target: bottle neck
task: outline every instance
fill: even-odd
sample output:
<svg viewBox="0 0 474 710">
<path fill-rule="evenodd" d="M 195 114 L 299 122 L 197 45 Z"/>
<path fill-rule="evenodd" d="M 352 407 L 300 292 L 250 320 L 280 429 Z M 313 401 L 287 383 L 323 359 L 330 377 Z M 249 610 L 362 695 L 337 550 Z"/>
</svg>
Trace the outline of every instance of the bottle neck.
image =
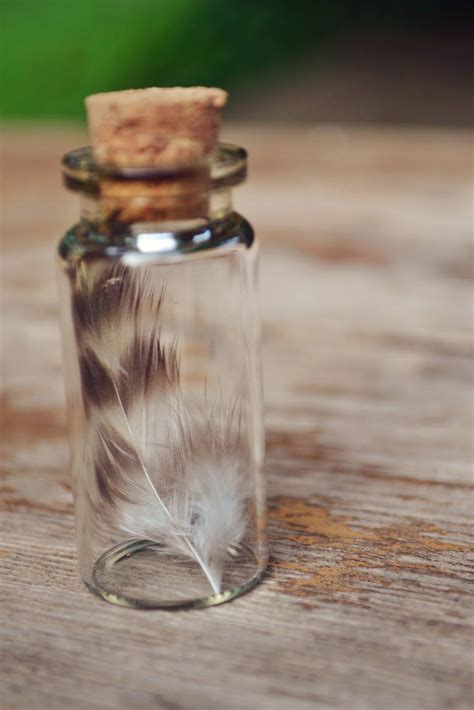
<svg viewBox="0 0 474 710">
<path fill-rule="evenodd" d="M 155 223 L 182 220 L 221 219 L 232 210 L 232 197 L 230 185 L 216 189 L 211 187 L 209 173 L 187 175 L 171 176 L 154 180 L 107 179 L 100 182 L 100 189 L 92 194 L 85 191 L 81 192 L 80 212 L 81 218 L 98 227 L 103 226 L 107 232 L 111 224 L 132 225 L 138 223 Z"/>
<path fill-rule="evenodd" d="M 172 258 L 202 251 L 232 243 L 235 248 L 237 241 L 249 247 L 253 240 L 253 233 L 246 228 L 240 234 L 240 224 L 244 222 L 232 209 L 232 200 L 231 187 L 211 191 L 208 197 L 208 208 L 205 215 L 193 214 L 188 205 L 181 205 L 178 211 L 170 209 L 170 202 L 165 206 L 160 204 L 159 213 L 156 203 L 153 207 L 155 214 L 137 215 L 136 219 L 126 221 L 107 211 L 100 197 L 83 192 L 80 197 L 80 210 L 81 220 L 75 235 L 75 244 L 81 257 L 86 249 L 96 253 L 115 255 L 127 252 L 127 261 L 131 264 L 145 256 Z"/>
<path fill-rule="evenodd" d="M 220 142 L 208 160 L 186 168 L 159 170 L 150 167 L 126 168 L 119 171 L 107 170 L 96 163 L 89 147 L 74 150 L 65 155 L 62 161 L 64 183 L 67 188 L 79 193 L 81 200 L 80 206 L 81 222 L 92 224 L 96 233 L 109 234 L 117 229 L 126 232 L 130 225 L 147 223 L 152 224 L 174 220 L 195 220 L 206 221 L 221 220 L 232 213 L 232 188 L 242 183 L 245 179 L 247 171 L 247 154 L 242 147 Z"/>
</svg>

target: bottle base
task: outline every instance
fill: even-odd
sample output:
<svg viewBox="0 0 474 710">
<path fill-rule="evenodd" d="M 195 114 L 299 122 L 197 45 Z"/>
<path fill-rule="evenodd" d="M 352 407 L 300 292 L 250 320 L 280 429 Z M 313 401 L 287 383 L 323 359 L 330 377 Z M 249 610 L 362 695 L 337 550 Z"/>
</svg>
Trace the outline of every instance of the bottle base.
<svg viewBox="0 0 474 710">
<path fill-rule="evenodd" d="M 112 604 L 138 609 L 169 609 L 204 608 L 224 603 L 248 592 L 260 582 L 266 570 L 266 564 L 260 560 L 250 548 L 243 544 L 229 548 L 222 578 L 222 591 L 218 593 L 210 592 L 210 585 L 198 564 L 191 559 L 174 553 L 158 543 L 148 540 L 140 540 L 134 539 L 118 545 L 105 552 L 94 564 L 91 580 L 85 580 L 86 586 L 95 594 Z"/>
</svg>

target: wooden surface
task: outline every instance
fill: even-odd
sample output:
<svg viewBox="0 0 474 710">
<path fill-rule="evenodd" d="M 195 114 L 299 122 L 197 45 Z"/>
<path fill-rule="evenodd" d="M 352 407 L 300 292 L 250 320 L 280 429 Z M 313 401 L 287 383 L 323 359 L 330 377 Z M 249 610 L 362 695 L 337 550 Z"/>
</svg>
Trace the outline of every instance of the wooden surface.
<svg viewBox="0 0 474 710">
<path fill-rule="evenodd" d="M 192 612 L 142 612 L 112 607 L 88 593 L 78 577 L 67 456 L 54 272 L 54 244 L 77 215 L 76 200 L 61 190 L 58 161 L 63 150 L 83 144 L 84 136 L 58 129 L 5 132 L 3 142 L 3 469 L 1 496 L 2 638 L 2 708 L 117 708 L 302 710 L 312 708 L 424 709 L 469 707 L 472 694 L 471 508 L 472 434 L 470 136 L 465 133 L 329 128 L 279 131 L 236 127 L 226 134 L 251 150 L 251 180 L 237 195 L 237 206 L 254 222 L 262 241 L 261 267 L 271 559 L 269 574 L 257 590 L 222 607 Z"/>
</svg>

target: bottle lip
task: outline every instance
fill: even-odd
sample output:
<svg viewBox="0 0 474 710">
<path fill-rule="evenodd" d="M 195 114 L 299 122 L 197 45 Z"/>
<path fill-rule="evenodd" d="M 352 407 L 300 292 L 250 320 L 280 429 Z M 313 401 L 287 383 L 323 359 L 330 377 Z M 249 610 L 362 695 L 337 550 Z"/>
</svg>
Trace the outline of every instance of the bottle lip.
<svg viewBox="0 0 474 710">
<path fill-rule="evenodd" d="M 219 142 L 207 161 L 188 167 L 176 169 L 161 169 L 154 167 L 134 167 L 119 169 L 107 166 L 100 165 L 94 161 L 91 147 L 87 146 L 73 150 L 65 154 L 62 159 L 63 182 L 69 190 L 98 194 L 100 190 L 100 179 L 127 180 L 150 180 L 155 181 L 200 173 L 204 169 L 210 168 L 211 184 L 211 190 L 218 190 L 240 184 L 245 180 L 247 173 L 247 153 L 245 149 L 237 145 L 225 142 Z"/>
</svg>

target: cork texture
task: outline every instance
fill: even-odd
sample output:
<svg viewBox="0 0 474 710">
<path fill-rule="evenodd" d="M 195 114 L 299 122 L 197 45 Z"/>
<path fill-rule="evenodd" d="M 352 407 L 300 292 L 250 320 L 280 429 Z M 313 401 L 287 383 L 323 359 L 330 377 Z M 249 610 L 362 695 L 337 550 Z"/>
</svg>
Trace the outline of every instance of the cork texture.
<svg viewBox="0 0 474 710">
<path fill-rule="evenodd" d="M 227 93 L 219 88 L 196 87 L 175 87 L 171 88 L 152 88 L 103 93 L 89 96 L 85 99 L 91 143 L 96 161 L 102 165 L 115 168 L 136 167 L 178 168 L 198 162 L 211 152 L 217 140 L 221 110 L 227 101 Z"/>
</svg>

